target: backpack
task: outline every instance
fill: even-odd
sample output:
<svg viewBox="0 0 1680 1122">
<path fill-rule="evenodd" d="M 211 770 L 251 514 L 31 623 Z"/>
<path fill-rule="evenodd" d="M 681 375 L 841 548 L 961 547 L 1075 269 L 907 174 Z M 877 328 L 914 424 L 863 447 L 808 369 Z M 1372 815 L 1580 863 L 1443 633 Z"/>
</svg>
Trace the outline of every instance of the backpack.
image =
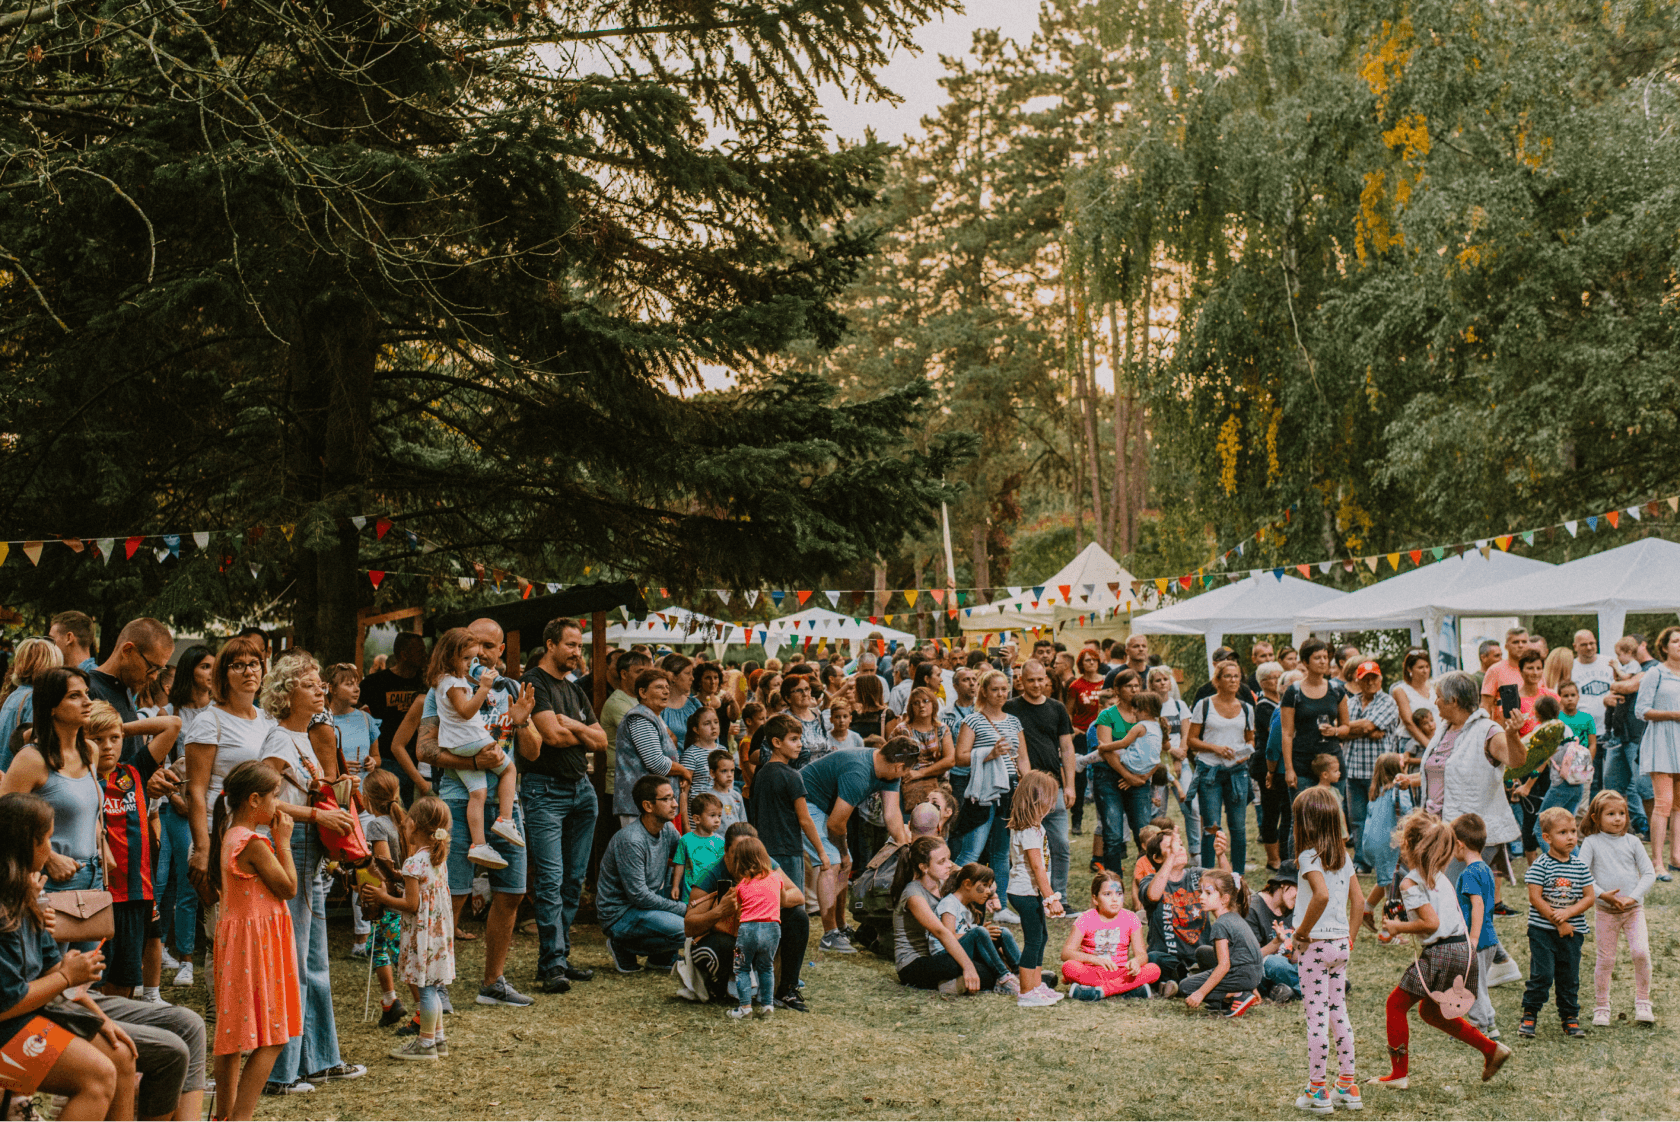
<svg viewBox="0 0 1680 1122">
<path fill-rule="evenodd" d="M 891 891 L 901 845 L 895 841 L 889 841 L 852 881 L 849 887 L 851 912 L 858 921 L 857 930 L 861 941 L 881 956 L 891 960 L 894 954 L 892 927 L 896 902 Z"/>
</svg>

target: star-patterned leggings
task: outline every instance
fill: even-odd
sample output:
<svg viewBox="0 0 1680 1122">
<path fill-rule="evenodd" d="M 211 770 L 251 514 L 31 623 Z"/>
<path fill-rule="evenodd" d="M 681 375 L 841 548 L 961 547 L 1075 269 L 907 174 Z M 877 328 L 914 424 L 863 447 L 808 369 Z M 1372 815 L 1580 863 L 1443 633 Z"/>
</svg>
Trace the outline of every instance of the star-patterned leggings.
<svg viewBox="0 0 1680 1122">
<path fill-rule="evenodd" d="M 1308 1034 L 1309 1080 L 1314 1083 L 1326 1082 L 1329 1046 L 1334 1039 L 1340 1076 L 1352 1077 L 1355 1072 L 1355 1051 L 1353 1031 L 1347 1013 L 1345 992 L 1350 950 L 1348 938 L 1309 940 L 1300 962 L 1300 979 Z"/>
</svg>

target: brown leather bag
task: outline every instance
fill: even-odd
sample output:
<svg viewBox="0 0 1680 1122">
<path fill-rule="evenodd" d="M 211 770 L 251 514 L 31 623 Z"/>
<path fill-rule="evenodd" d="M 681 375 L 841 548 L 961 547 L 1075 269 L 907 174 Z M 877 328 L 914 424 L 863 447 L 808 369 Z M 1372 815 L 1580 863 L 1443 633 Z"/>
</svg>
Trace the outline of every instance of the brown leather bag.
<svg viewBox="0 0 1680 1122">
<path fill-rule="evenodd" d="M 111 938 L 114 934 L 114 904 L 112 894 L 107 891 L 83 890 L 47 892 L 47 903 L 56 914 L 53 936 L 58 943 L 85 942 Z"/>
</svg>

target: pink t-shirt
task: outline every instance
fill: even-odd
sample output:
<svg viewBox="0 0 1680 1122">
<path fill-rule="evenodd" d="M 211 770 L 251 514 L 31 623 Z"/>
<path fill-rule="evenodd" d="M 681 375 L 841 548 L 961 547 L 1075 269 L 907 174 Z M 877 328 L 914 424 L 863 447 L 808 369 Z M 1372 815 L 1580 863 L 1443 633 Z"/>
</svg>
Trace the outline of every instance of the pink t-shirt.
<svg viewBox="0 0 1680 1122">
<path fill-rule="evenodd" d="M 1507 657 L 1488 669 L 1484 674 L 1480 696 L 1491 701 L 1483 703 L 1492 715 L 1491 700 L 1497 700 L 1498 689 L 1505 685 L 1522 686 L 1522 674 L 1517 665 Z"/>
<path fill-rule="evenodd" d="M 780 922 L 781 879 L 772 872 L 768 875 L 740 882 L 735 886 L 740 906 L 739 922 Z"/>
<path fill-rule="evenodd" d="M 1074 928 L 1081 933 L 1081 950 L 1084 954 L 1114 957 L 1117 961 L 1125 959 L 1128 955 L 1133 933 L 1141 929 L 1136 913 L 1124 909 L 1111 919 L 1093 907 L 1075 920 Z"/>
</svg>

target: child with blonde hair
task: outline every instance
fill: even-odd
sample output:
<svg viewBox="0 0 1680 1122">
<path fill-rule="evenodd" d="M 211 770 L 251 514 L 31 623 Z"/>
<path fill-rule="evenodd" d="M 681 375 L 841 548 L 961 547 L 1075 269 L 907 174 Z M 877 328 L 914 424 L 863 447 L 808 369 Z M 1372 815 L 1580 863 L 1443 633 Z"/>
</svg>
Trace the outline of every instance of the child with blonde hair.
<svg viewBox="0 0 1680 1122">
<path fill-rule="evenodd" d="M 1020 1007 L 1041 1007 L 1055 1004 L 1064 996 L 1045 984 L 1041 967 L 1048 936 L 1046 918 L 1064 915 L 1061 895 L 1052 891 L 1047 871 L 1044 819 L 1056 806 L 1060 785 L 1048 772 L 1033 770 L 1022 776 L 1013 797 L 1009 822 L 1009 875 L 1007 891 L 1009 905 L 1019 916 L 1024 940 L 1018 969 L 1020 992 L 1017 1002 Z"/>
<path fill-rule="evenodd" d="M 452 628 L 439 638 L 432 653 L 428 679 L 435 692 L 439 718 L 438 745 L 441 750 L 467 759 L 496 743 L 480 713 L 499 677 L 493 668 L 482 667 L 475 682 L 468 679 L 469 668 L 479 650 L 479 643 L 466 628 Z M 468 793 L 467 820 L 470 843 L 467 856 L 471 862 L 491 868 L 506 868 L 507 862 L 487 842 L 483 822 L 489 784 L 485 770 L 456 770 L 454 774 Z M 498 811 L 490 830 L 511 844 L 525 846 L 513 816 L 518 777 L 510 753 L 491 773 L 497 775 Z"/>
<path fill-rule="evenodd" d="M 1337 1106 L 1358 1110 L 1363 1106 L 1356 1079 L 1354 1034 L 1347 1012 L 1346 986 L 1352 946 L 1358 929 L 1350 917 L 1363 914 L 1363 900 L 1351 853 L 1345 843 L 1346 830 L 1338 793 L 1316 785 L 1298 794 L 1293 804 L 1293 832 L 1298 851 L 1298 875 L 1292 956 L 1299 964 L 1300 986 L 1307 1025 L 1309 1085 L 1296 1101 L 1297 1108 L 1328 1115 Z M 1334 1086 L 1327 1086 L 1328 1053 L 1334 1042 L 1339 1074 Z"/>
<path fill-rule="evenodd" d="M 406 853 L 403 839 L 407 830 L 407 818 L 400 800 L 400 782 L 394 773 L 381 769 L 373 769 L 362 779 L 362 791 L 366 805 L 362 818 L 363 829 L 374 858 L 388 862 L 392 869 L 401 869 Z M 371 949 L 363 943 L 364 953 L 371 953 L 371 965 L 381 986 L 382 1003 L 381 1028 L 399 1024 L 408 1013 L 395 992 L 395 973 L 401 942 L 400 912 L 384 907 L 370 926 Z M 413 994 L 418 1003 L 418 988 Z"/>
<path fill-rule="evenodd" d="M 434 1061 L 450 1054 L 441 1022 L 445 988 L 455 980 L 453 911 L 447 878 L 447 863 L 450 844 L 451 813 L 444 802 L 433 795 L 418 798 L 407 814 L 406 848 L 409 855 L 402 867 L 405 892 L 401 898 L 387 893 L 382 886 L 363 885 L 363 895 L 413 918 L 403 928 L 398 971 L 404 981 L 418 988 L 419 1033 L 388 1054 L 394 1059 L 404 1061 Z"/>
<path fill-rule="evenodd" d="M 1635 1022 L 1646 1024 L 1654 1023 L 1651 999 L 1651 961 L 1648 931 L 1643 906 L 1644 897 L 1655 884 L 1656 874 L 1650 856 L 1635 834 L 1629 833 L 1629 807 L 1624 797 L 1618 792 L 1606 790 L 1594 795 L 1581 822 L 1582 840 L 1578 856 L 1588 869 L 1597 888 L 1595 899 L 1596 961 L 1594 971 L 1595 995 L 1593 1025 L 1601 1027 L 1609 1026 L 1611 1010 L 1609 991 L 1619 938 L 1625 935 L 1634 970 Z"/>
</svg>

